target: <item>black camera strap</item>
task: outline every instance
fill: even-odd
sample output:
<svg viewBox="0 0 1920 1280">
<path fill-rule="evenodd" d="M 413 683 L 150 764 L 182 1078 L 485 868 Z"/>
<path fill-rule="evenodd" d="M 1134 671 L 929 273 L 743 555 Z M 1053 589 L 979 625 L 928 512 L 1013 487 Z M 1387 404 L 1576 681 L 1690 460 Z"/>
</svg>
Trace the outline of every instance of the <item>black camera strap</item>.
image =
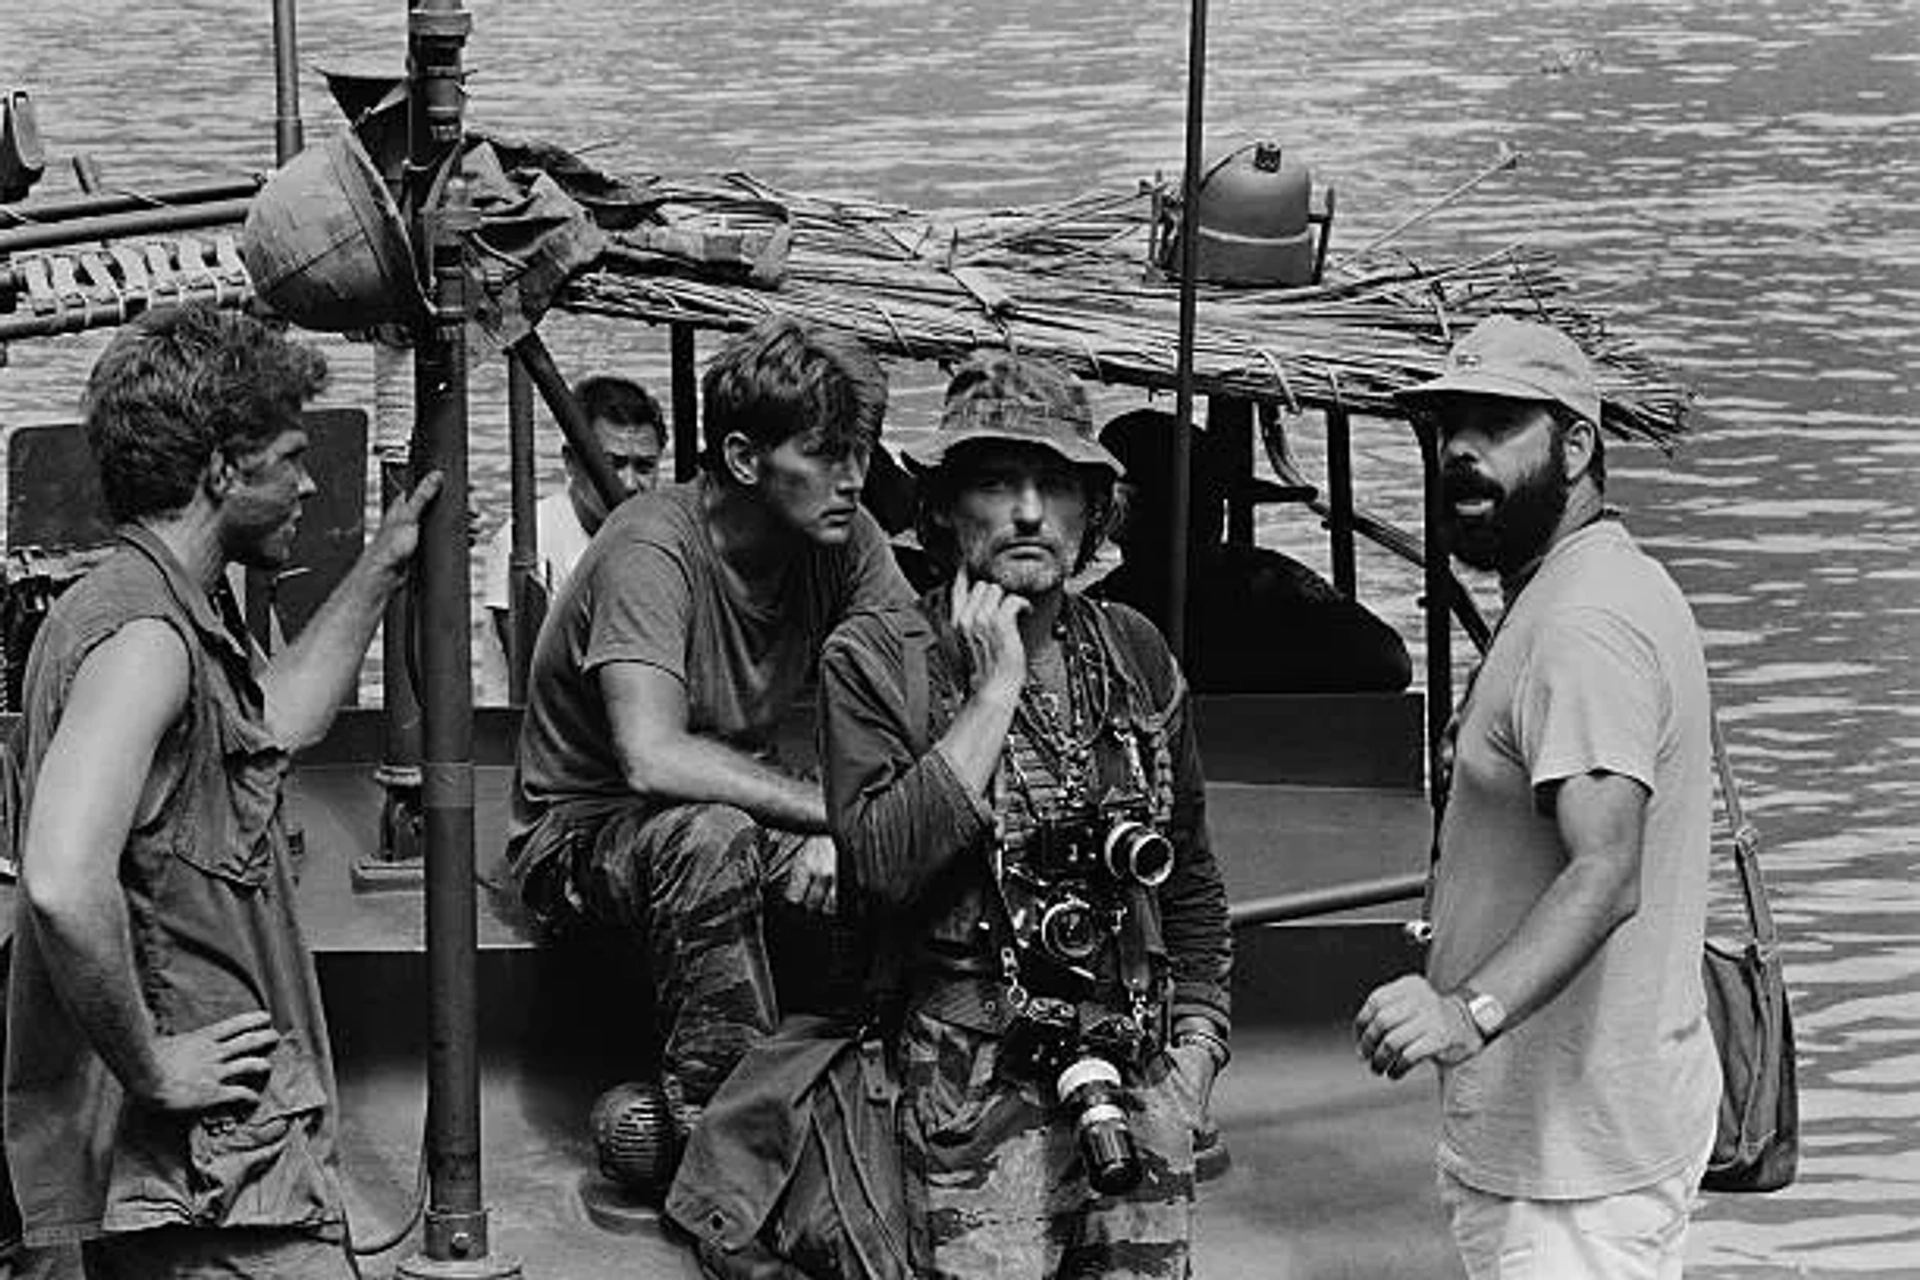
<svg viewBox="0 0 1920 1280">
<path fill-rule="evenodd" d="M 1129 1000 L 1129 1014 L 1155 1049 L 1165 1041 L 1164 1019 L 1159 1016 L 1163 1003 L 1155 984 L 1154 956 L 1166 954 L 1159 926 L 1158 902 L 1146 885 L 1134 884 L 1127 887 L 1127 906 L 1119 938 L 1118 956 L 1120 980 Z"/>
</svg>

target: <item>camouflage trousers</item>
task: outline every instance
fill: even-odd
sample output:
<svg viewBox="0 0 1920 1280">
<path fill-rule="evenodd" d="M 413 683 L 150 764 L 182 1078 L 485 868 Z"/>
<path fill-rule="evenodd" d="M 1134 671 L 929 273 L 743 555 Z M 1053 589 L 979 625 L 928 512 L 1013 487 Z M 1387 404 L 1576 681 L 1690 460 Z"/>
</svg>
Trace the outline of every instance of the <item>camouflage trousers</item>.
<svg viewBox="0 0 1920 1280">
<path fill-rule="evenodd" d="M 1000 1038 L 916 1014 L 904 1026 L 902 1067 L 907 1100 L 904 1136 L 908 1194 L 920 1220 L 915 1259 L 926 1259 L 925 1274 L 945 1280 L 997 1277 L 1043 1278 L 1120 1277 L 1184 1278 L 1188 1276 L 1194 1193 L 1193 1135 L 1201 1108 L 1163 1057 L 1150 1064 L 1146 1078 L 1127 1078 L 1128 1120 L 1145 1173 L 1138 1188 L 1121 1196 L 1102 1196 L 1089 1187 L 1069 1115 L 1040 1085 L 1002 1078 L 997 1070 Z"/>
<path fill-rule="evenodd" d="M 648 980 L 662 1037 L 661 1083 L 678 1119 L 685 1125 L 697 1115 L 751 1044 L 770 1033 L 780 1021 L 779 997 L 770 952 L 785 949 L 824 956 L 851 952 L 825 920 L 784 902 L 780 892 L 807 837 L 761 827 L 743 811 L 720 804 L 691 804 L 660 808 L 637 802 L 618 807 L 595 826 L 570 862 L 570 901 L 591 921 L 629 931 L 644 941 Z"/>
</svg>

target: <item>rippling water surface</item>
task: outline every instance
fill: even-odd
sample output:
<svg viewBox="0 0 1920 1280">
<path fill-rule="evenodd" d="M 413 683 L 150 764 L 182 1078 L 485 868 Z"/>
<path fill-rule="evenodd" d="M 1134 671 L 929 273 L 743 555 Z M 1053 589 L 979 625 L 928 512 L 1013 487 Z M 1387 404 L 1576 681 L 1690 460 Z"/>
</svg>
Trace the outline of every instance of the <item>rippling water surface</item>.
<svg viewBox="0 0 1920 1280">
<path fill-rule="evenodd" d="M 1711 1198 L 1698 1221 L 1691 1275 L 1920 1275 L 1920 701 L 1915 695 L 1920 606 L 1920 437 L 1913 425 L 1920 358 L 1920 13 L 1911 0 L 1586 1 L 1246 0 L 1213 8 L 1209 151 L 1268 135 L 1299 149 L 1340 192 L 1339 243 L 1354 245 L 1488 164 L 1505 143 L 1525 160 L 1409 237 L 1409 245 L 1458 254 L 1523 239 L 1556 249 L 1569 273 L 1649 350 L 1679 367 L 1702 395 L 1693 434 L 1675 457 L 1617 448 L 1612 494 L 1693 598 L 1750 808 L 1764 830 L 1798 1016 L 1808 1151 L 1798 1185 L 1771 1198 Z M 778 184 L 941 209 L 1029 203 L 1180 168 L 1186 13 L 1176 4 L 993 0 L 643 3 L 476 0 L 468 61 L 476 120 L 582 147 L 608 169 L 681 175 L 741 167 Z M 53 154 L 94 153 L 115 181 L 174 181 L 264 167 L 272 156 L 268 5 L 99 1 L 86 8 L 0 0 L 0 86 L 30 86 Z M 334 127 L 314 65 L 401 67 L 406 9 L 399 1 L 311 0 L 300 17 L 309 127 Z M 66 419 L 97 338 L 17 346 L 0 378 L 0 424 Z M 621 360 L 658 375 L 665 341 L 565 317 L 546 326 L 556 353 L 574 370 Z M 1358 484 L 1385 512 L 1410 516 L 1412 452 L 1393 430 L 1361 426 Z M 1363 558 L 1362 591 L 1382 612 L 1411 627 L 1418 583 L 1392 561 Z M 909 372 L 893 431 L 924 426 L 935 374 Z M 1264 535 L 1311 558 L 1322 554 L 1302 520 L 1272 513 Z M 499 511 L 505 466 L 497 446 L 476 457 L 477 489 Z M 341 398 L 366 399 L 365 353 L 338 347 Z M 501 383 L 491 369 L 478 377 L 476 417 Z"/>
</svg>

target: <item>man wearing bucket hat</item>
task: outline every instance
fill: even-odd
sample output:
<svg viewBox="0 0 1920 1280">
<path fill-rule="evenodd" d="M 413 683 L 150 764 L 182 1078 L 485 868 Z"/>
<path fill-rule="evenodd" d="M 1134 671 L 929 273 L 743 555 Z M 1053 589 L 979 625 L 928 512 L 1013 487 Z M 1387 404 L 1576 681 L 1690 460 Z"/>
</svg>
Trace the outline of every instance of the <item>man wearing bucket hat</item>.
<svg viewBox="0 0 1920 1280">
<path fill-rule="evenodd" d="M 649 989 L 663 1045 L 660 1077 L 671 1113 L 683 1135 L 749 1045 L 775 1027 L 779 1010 L 771 955 L 784 939 L 809 940 L 822 954 L 835 908 L 835 862 L 821 787 L 780 760 L 777 741 L 830 629 L 849 611 L 911 598 L 879 527 L 857 502 L 887 403 L 884 371 L 866 347 L 846 335 L 775 316 L 727 342 L 703 375 L 704 476 L 627 499 L 606 519 L 552 605 L 534 648 L 514 783 L 507 856 L 520 895 L 538 925 L 562 936 L 592 922 L 635 933 L 649 958 L 628 998 L 641 1011 Z M 823 965 L 787 964 L 781 982 L 820 975 Z"/>
<path fill-rule="evenodd" d="M 875 944 L 876 1017 L 892 1030 L 904 1085 L 907 1191 L 916 1265 L 929 1275 L 1186 1275 L 1193 1195 L 1193 1138 L 1228 1050 L 1230 950 L 1223 885 L 1208 844 L 1201 770 L 1182 676 L 1156 629 L 1132 609 L 1088 600 L 1067 586 L 1106 534 L 1119 462 L 1095 440 L 1086 394 L 1069 376 L 1040 360 L 996 354 L 965 365 L 950 382 L 939 429 L 907 458 L 918 470 L 921 542 L 950 576 L 914 607 L 856 615 L 832 636 L 821 661 L 828 804 L 849 907 Z"/>
<path fill-rule="evenodd" d="M 226 582 L 228 564 L 283 568 L 304 499 L 314 491 L 298 412 L 327 376 L 321 356 L 251 318 L 200 305 L 152 311 L 118 333 L 96 363 L 85 394 L 85 428 L 120 541 L 112 554 L 53 605 L 33 645 L 17 748 L 27 783 L 17 945 L 8 994 L 5 1143 L 31 1246 L 80 1245 L 88 1276 L 245 1275 L 345 1279 L 353 1274 L 337 1160 L 338 1104 L 317 977 L 293 911 L 293 856 L 282 808 L 289 753 L 323 736 L 417 543 L 419 514 L 440 488 L 436 474 L 396 503 L 352 570 L 293 642 L 266 663 L 247 636 Z"/>
<path fill-rule="evenodd" d="M 1448 544 L 1468 566 L 1498 572 L 1507 607 L 1449 728 L 1450 788 L 1439 832 L 1430 909 L 1434 930 L 1425 976 L 1404 976 L 1373 991 L 1355 1019 L 1360 1051 L 1374 1071 L 1398 1079 L 1424 1060 L 1436 1062 L 1443 1090 L 1440 1187 L 1470 1277 L 1663 1278 L 1679 1276 L 1686 1225 L 1714 1133 L 1720 1073 L 1705 1016 L 1700 972 L 1712 807 L 1706 664 L 1690 610 L 1675 584 L 1605 506 L 1600 397 L 1588 359 L 1566 335 L 1543 325 L 1496 316 L 1457 343 L 1441 376 L 1402 394 L 1411 411 L 1438 433 Z"/>
</svg>

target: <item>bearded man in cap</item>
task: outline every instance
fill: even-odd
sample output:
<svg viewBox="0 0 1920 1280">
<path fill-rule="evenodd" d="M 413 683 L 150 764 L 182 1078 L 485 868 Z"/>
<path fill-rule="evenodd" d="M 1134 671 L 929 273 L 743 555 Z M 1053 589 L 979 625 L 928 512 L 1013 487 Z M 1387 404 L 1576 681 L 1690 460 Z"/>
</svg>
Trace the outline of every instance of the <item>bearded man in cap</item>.
<svg viewBox="0 0 1920 1280">
<path fill-rule="evenodd" d="M 933 1276 L 1185 1276 L 1192 1218 L 1194 1135 L 1228 1051 L 1231 950 L 1223 885 L 1209 846 L 1200 765 L 1183 677 L 1156 629 L 1131 608 L 1088 600 L 1068 587 L 1105 535 L 1120 463 L 1096 442 L 1086 393 L 1067 375 L 1042 361 L 997 354 L 963 366 L 949 385 L 939 429 L 907 458 L 918 469 L 921 542 L 950 575 L 913 608 L 867 612 L 841 624 L 822 655 L 827 807 L 849 905 L 878 944 L 874 984 L 902 1076 L 910 1230 L 920 1271 Z"/>
<path fill-rule="evenodd" d="M 1438 1173 L 1457 1245 L 1470 1277 L 1679 1277 L 1690 1208 L 1714 1135 L 1720 1078 L 1700 981 L 1711 818 L 1709 701 L 1705 660 L 1690 609 L 1675 584 L 1605 505 L 1600 393 L 1580 348 L 1555 329 L 1499 316 L 1485 322 L 1454 347 L 1443 375 L 1403 395 L 1439 438 L 1448 542 L 1466 565 L 1500 574 L 1505 614 L 1450 726 L 1450 791 L 1440 828 L 1431 906 L 1434 935 L 1425 976 L 1405 976 L 1371 992 L 1356 1018 L 1360 1052 L 1375 1072 L 1398 1079 L 1426 1060 L 1437 1064 L 1444 1099 Z"/>
</svg>

